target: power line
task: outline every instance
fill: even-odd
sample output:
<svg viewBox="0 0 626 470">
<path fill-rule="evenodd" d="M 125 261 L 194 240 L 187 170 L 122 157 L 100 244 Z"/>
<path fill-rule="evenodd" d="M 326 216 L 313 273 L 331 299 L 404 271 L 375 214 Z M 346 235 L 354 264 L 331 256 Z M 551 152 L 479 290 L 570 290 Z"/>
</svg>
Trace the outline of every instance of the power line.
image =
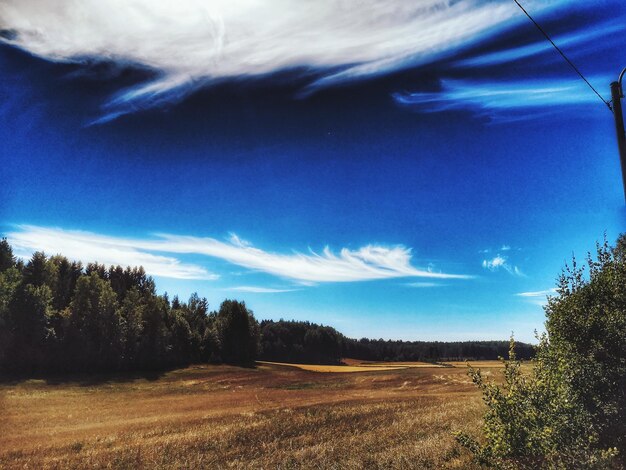
<svg viewBox="0 0 626 470">
<path fill-rule="evenodd" d="M 527 11 L 519 2 L 518 0 L 513 0 L 518 6 L 532 22 L 537 28 L 560 54 L 563 58 L 584 81 L 589 87 L 600 99 L 609 109 L 613 113 L 613 109 L 610 102 L 606 101 L 602 96 L 585 77 L 582 73 L 576 66 L 555 43 L 547 33 L 533 18 Z"/>
</svg>

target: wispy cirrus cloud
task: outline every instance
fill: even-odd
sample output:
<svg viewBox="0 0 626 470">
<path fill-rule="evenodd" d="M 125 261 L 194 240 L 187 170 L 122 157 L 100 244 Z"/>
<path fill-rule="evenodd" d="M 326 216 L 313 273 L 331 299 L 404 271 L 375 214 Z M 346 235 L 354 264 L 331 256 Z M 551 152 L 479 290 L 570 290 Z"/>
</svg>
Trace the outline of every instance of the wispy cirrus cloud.
<svg viewBox="0 0 626 470">
<path fill-rule="evenodd" d="M 419 288 L 425 288 L 442 287 L 447 285 L 448 284 L 444 284 L 435 282 L 410 282 L 412 283 L 408 283 L 404 284 L 408 287 Z"/>
<path fill-rule="evenodd" d="M 504 49 L 457 61 L 453 65 L 457 68 L 470 68 L 490 66 L 498 66 L 507 63 L 530 58 L 543 54 L 552 54 L 555 60 L 561 60 L 551 44 L 542 39 L 532 43 L 517 47 Z M 557 36 L 552 39 L 562 48 L 566 48 L 575 52 L 583 46 L 596 43 L 601 38 L 606 47 L 606 41 L 614 42 L 619 37 L 618 33 L 622 32 L 626 29 L 626 25 L 621 21 L 610 20 L 596 25 L 594 29 L 587 29 Z"/>
<path fill-rule="evenodd" d="M 567 79 L 552 78 L 541 80 L 502 81 L 466 80 L 441 80 L 441 91 L 434 92 L 396 93 L 392 95 L 397 104 L 425 112 L 437 112 L 449 110 L 467 110 L 479 115 L 488 116 L 500 122 L 515 120 L 548 112 L 547 109 L 569 109 L 573 106 L 588 105 L 596 106 L 599 98 L 589 90 L 584 82 L 577 78 Z M 609 83 L 609 77 L 594 76 L 589 79 L 595 83 Z"/>
<path fill-rule="evenodd" d="M 522 292 L 514 295 L 522 298 L 526 301 L 532 304 L 540 306 L 546 306 L 548 297 L 554 295 L 558 291 L 554 288 L 550 288 L 552 289 L 548 289 L 537 291 Z"/>
<path fill-rule="evenodd" d="M 22 49 L 47 60 L 91 65 L 100 62 L 144 68 L 153 72 L 153 79 L 120 92 L 106 104 L 103 121 L 139 109 L 179 100 L 194 90 L 225 80 L 258 77 L 286 70 L 299 70 L 302 77 L 309 77 L 308 92 L 336 84 L 431 63 L 518 21 L 525 21 L 516 5 L 508 0 L 422 0 L 418 2 L 399 0 L 364 0 L 357 3 L 343 0 L 320 0 L 313 2 L 292 2 L 288 0 L 179 0 L 175 2 L 163 0 L 84 0 L 80 2 L 57 0 L 4 0 L 0 5 L 0 41 Z M 527 0 L 527 6 L 537 12 L 571 3 L 575 0 Z"/>
<path fill-rule="evenodd" d="M 8 233 L 7 238 L 13 248 L 16 255 L 27 259 L 36 251 L 43 251 L 50 255 L 61 253 L 72 259 L 87 263 L 96 261 L 104 265 L 143 266 L 147 273 L 151 275 L 177 279 L 217 280 L 219 276 L 196 264 L 184 263 L 174 257 L 150 253 L 131 243 L 124 243 L 113 237 L 105 237 L 86 232 L 70 231 L 31 226 L 18 226 L 19 230 Z"/>
<path fill-rule="evenodd" d="M 319 253 L 310 250 L 306 253 L 295 252 L 284 254 L 269 252 L 255 247 L 233 234 L 225 241 L 209 238 L 163 234 L 157 234 L 153 239 L 135 239 L 100 235 L 95 233 L 25 225 L 20 225 L 18 229 L 7 234 L 8 241 L 16 248 L 16 254 L 26 256 L 39 249 L 51 253 L 61 252 L 67 256 L 87 262 L 95 260 L 109 264 L 142 264 L 149 273 L 156 275 L 185 278 L 195 272 L 197 277 L 187 278 L 212 278 L 216 277 L 200 266 L 184 264 L 174 257 L 158 255 L 154 253 L 185 254 L 219 259 L 235 265 L 302 283 L 335 282 L 349 282 L 408 277 L 439 279 L 467 279 L 471 276 L 438 272 L 430 268 L 423 269 L 413 266 L 411 249 L 398 245 L 392 246 L 368 245 L 355 250 L 344 248 L 335 254 L 328 246 Z M 183 274 L 179 273 L 181 266 L 185 267 Z"/>
<path fill-rule="evenodd" d="M 544 298 L 547 296 L 555 294 L 557 292 L 555 288 L 551 288 L 551 289 L 542 290 L 538 291 L 532 291 L 526 292 L 518 293 L 515 295 L 519 297 L 530 298 Z"/>
<path fill-rule="evenodd" d="M 269 293 L 280 293 L 293 292 L 299 289 L 285 289 L 269 288 L 257 286 L 235 286 L 237 287 L 232 287 L 227 290 L 240 292 L 251 293 L 262 293 L 260 294 Z"/>
</svg>

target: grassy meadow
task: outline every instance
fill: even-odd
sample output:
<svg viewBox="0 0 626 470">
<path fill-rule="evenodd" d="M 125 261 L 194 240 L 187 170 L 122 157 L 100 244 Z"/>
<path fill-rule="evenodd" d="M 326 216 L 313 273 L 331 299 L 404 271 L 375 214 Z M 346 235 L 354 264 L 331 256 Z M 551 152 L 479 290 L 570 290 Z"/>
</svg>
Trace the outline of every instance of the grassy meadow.
<svg viewBox="0 0 626 470">
<path fill-rule="evenodd" d="M 360 364 L 352 362 L 344 373 L 335 368 L 329 374 L 293 366 L 262 363 L 255 369 L 216 365 L 200 365 L 153 375 L 78 376 L 71 378 L 4 382 L 0 387 L 0 404 L 3 416 L 0 439 L 0 468 L 13 468 L 223 468 L 471 468 L 469 456 L 455 445 L 452 430 L 478 430 L 482 408 L 480 396 L 467 377 L 465 365 L 442 367 L 406 363 L 397 369 L 391 364 Z"/>
</svg>

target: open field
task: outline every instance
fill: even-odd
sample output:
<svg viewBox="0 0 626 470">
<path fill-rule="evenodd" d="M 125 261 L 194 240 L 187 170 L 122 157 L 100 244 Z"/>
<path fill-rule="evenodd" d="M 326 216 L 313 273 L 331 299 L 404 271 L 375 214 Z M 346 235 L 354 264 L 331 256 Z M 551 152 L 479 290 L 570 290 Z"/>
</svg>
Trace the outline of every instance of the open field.
<svg viewBox="0 0 626 470">
<path fill-rule="evenodd" d="M 302 370 L 314 372 L 331 373 L 344 373 L 365 372 L 369 370 L 385 371 L 405 369 L 411 366 L 404 365 L 367 364 L 349 365 L 329 365 L 307 364 L 297 364 L 273 362 L 263 361 L 258 362 L 263 365 L 270 365 L 296 368 Z"/>
<path fill-rule="evenodd" d="M 255 370 L 225 366 L 200 365 L 151 376 L 125 375 L 5 382 L 0 385 L 0 407 L 2 414 L 0 433 L 0 468 L 75 468 L 79 467 L 150 468 L 471 468 L 468 455 L 458 449 L 450 432 L 456 430 L 478 430 L 482 408 L 480 395 L 467 377 L 465 365 L 454 367 L 405 367 L 391 370 L 383 367 L 362 367 L 362 373 L 320 373 L 286 365 L 261 364 Z M 492 368 L 486 372 L 497 376 L 498 371 Z"/>
</svg>

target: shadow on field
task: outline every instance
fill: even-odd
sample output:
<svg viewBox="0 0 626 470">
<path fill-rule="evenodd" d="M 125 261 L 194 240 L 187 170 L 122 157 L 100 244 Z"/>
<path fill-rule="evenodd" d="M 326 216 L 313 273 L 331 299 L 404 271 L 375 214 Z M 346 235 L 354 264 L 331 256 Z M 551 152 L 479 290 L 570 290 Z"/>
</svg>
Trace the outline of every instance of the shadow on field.
<svg viewBox="0 0 626 470">
<path fill-rule="evenodd" d="M 59 372 L 50 373 L 16 374 L 0 374 L 0 385 L 16 385 L 33 380 L 43 380 L 49 385 L 63 385 L 72 384 L 86 387 L 111 383 L 126 383 L 141 379 L 151 381 L 156 381 L 175 368 L 157 370 L 104 372 L 58 373 Z"/>
</svg>

